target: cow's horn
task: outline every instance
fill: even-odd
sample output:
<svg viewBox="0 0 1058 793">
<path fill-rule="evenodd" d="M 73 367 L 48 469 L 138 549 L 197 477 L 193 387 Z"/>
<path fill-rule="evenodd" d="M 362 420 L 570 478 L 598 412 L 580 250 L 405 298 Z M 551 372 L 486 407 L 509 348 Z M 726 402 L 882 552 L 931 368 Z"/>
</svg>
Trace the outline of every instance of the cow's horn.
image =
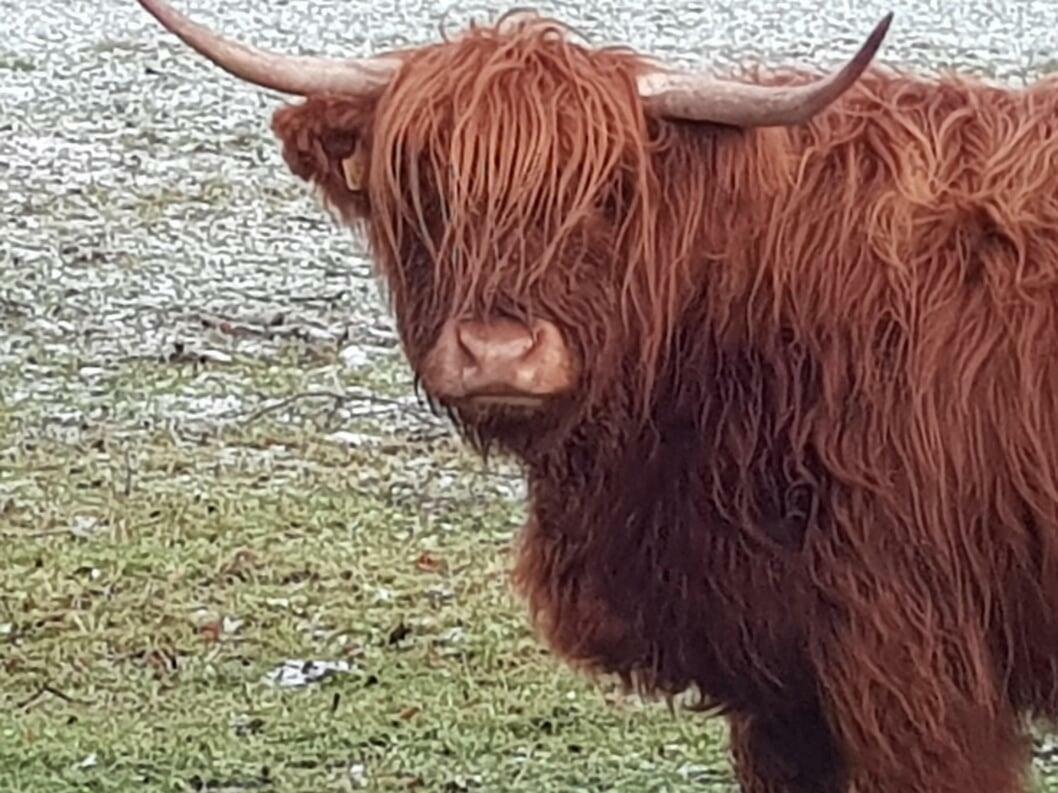
<svg viewBox="0 0 1058 793">
<path fill-rule="evenodd" d="M 272 53 L 228 39 L 191 20 L 173 8 L 164 0 L 137 0 L 140 4 L 168 30 L 196 51 L 236 77 L 267 88 L 295 95 L 329 92 L 340 93 L 360 93 L 384 85 L 391 79 L 399 64 L 398 60 L 380 58 L 357 60 L 332 59 L 309 56 L 294 56 Z"/>
<path fill-rule="evenodd" d="M 816 82 L 798 86 L 767 86 L 721 81 L 701 76 L 682 73 L 653 72 L 640 77 L 639 90 L 647 107 L 653 112 L 669 118 L 718 123 L 743 127 L 783 126 L 804 122 L 836 100 L 858 79 L 870 63 L 885 37 L 893 16 L 892 11 L 882 19 L 856 54 L 843 68 Z"/>
</svg>

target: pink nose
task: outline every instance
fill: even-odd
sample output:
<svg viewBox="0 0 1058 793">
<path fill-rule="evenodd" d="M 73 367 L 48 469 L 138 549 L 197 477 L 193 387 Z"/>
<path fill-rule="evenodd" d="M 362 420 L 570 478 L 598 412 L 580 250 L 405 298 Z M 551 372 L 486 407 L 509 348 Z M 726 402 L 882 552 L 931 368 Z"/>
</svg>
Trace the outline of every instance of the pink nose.
<svg viewBox="0 0 1058 793">
<path fill-rule="evenodd" d="M 573 368 L 570 355 L 558 328 L 548 321 L 536 321 L 531 329 L 520 323 L 508 319 L 487 322 L 465 321 L 449 321 L 443 328 L 437 343 L 426 360 L 423 373 L 424 384 L 439 397 L 450 399 L 490 398 L 500 401 L 538 400 L 567 391 L 573 385 Z"/>
</svg>

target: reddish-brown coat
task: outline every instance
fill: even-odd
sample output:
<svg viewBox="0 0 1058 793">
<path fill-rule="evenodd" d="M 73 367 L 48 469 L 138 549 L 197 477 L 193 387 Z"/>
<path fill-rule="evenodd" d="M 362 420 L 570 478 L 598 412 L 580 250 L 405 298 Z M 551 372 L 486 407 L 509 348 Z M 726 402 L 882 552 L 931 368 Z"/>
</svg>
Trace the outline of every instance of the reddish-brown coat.
<svg viewBox="0 0 1058 793">
<path fill-rule="evenodd" d="M 691 688 L 730 717 L 737 770 L 747 792 L 1008 793 L 1022 789 L 1028 754 L 1021 718 L 1058 714 L 1058 87 L 1050 80 L 1017 93 L 963 81 L 869 73 L 839 102 L 802 127 L 743 131 L 649 117 L 635 93 L 638 57 L 619 50 L 593 53 L 527 24 L 501 32 L 482 27 L 466 37 L 411 53 L 398 81 L 376 97 L 313 97 L 276 113 L 275 129 L 293 173 L 318 185 L 343 221 L 362 222 L 393 301 L 408 359 L 418 367 L 449 316 L 547 316 L 562 328 L 580 366 L 578 394 L 538 412 L 454 413 L 470 442 L 512 452 L 527 464 L 531 516 L 521 539 L 516 578 L 543 635 L 561 656 L 589 672 L 617 673 L 643 692 L 664 695 Z M 340 162 L 357 146 L 364 161 L 364 193 L 349 191 Z"/>
</svg>

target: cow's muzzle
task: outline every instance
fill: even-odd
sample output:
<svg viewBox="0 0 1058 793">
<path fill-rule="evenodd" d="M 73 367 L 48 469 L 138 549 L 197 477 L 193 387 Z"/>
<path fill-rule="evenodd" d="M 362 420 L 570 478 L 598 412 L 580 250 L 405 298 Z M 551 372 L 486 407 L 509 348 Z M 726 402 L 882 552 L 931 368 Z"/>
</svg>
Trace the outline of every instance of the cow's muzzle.
<svg viewBox="0 0 1058 793">
<path fill-rule="evenodd" d="M 452 320 L 445 323 L 434 347 L 425 360 L 421 373 L 422 383 L 430 393 L 443 402 L 481 406 L 492 404 L 508 406 L 537 407 L 549 399 L 568 393 L 574 385 L 574 363 L 560 330 L 551 322 L 539 320 L 528 326 L 516 321 L 504 319 L 489 321 Z"/>
</svg>

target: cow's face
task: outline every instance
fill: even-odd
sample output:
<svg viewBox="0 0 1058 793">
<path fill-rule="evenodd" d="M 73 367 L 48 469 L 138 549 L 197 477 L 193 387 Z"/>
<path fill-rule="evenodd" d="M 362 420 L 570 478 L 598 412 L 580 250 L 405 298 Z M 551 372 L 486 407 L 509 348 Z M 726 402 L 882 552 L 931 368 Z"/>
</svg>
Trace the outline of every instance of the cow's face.
<svg viewBox="0 0 1058 793">
<path fill-rule="evenodd" d="M 552 437 L 608 396 L 633 394 L 647 409 L 654 367 L 678 309 L 676 261 L 686 260 L 697 230 L 666 221 L 688 197 L 674 197 L 671 168 L 660 185 L 648 118 L 749 128 L 803 123 L 841 96 L 869 64 L 890 24 L 887 14 L 847 65 L 810 85 L 748 85 L 665 69 L 622 50 L 588 50 L 569 41 L 564 28 L 548 20 L 502 18 L 495 27 L 475 28 L 457 40 L 401 53 L 351 60 L 279 55 L 225 38 L 184 16 L 164 0 L 137 0 L 168 30 L 238 78 L 309 99 L 277 113 L 274 124 L 290 169 L 315 185 L 341 219 L 365 225 L 380 270 L 391 290 L 402 340 L 413 368 L 431 398 L 453 410 L 478 440 Z M 695 177 L 695 191 L 706 189 L 710 173 Z M 693 162 L 712 167 L 698 151 Z"/>
<path fill-rule="evenodd" d="M 629 278 L 627 249 L 643 222 L 644 182 L 649 179 L 649 141 L 630 59 L 580 50 L 540 27 L 513 38 L 482 34 L 412 54 L 387 91 L 370 100 L 316 98 L 279 112 L 274 125 L 293 171 L 321 186 L 328 203 L 347 221 L 365 225 L 379 269 L 391 293 L 399 330 L 410 363 L 425 392 L 481 436 L 565 426 L 605 394 L 617 376 L 628 329 L 621 324 L 620 295 Z"/>
</svg>

